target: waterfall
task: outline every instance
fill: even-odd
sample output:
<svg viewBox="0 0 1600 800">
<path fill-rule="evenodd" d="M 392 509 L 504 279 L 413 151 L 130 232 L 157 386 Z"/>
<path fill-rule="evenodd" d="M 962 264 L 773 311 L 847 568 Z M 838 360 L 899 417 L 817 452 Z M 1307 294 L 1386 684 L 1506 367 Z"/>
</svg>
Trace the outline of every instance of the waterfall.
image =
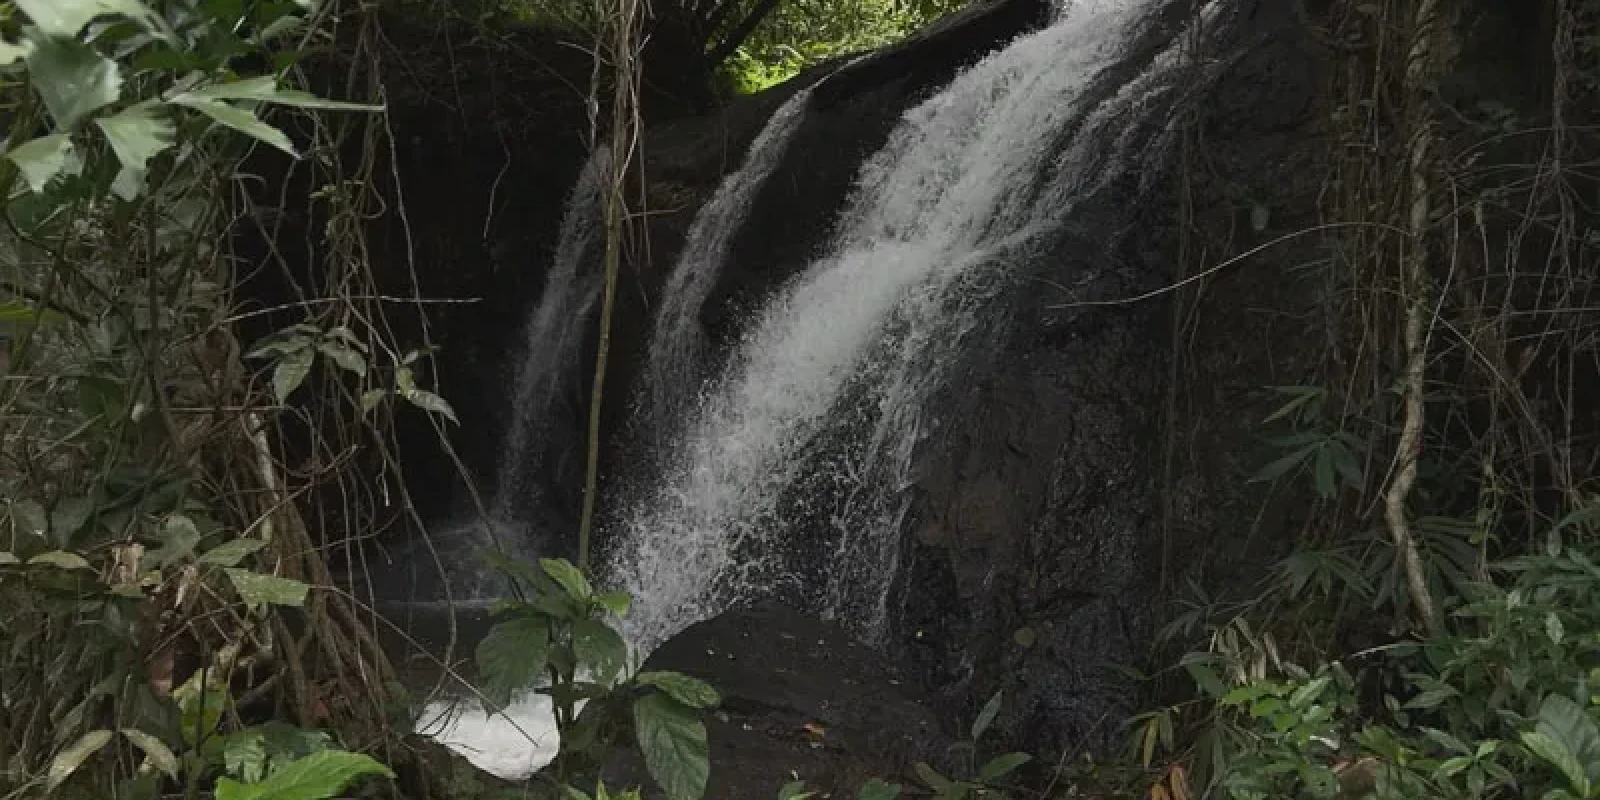
<svg viewBox="0 0 1600 800">
<path fill-rule="evenodd" d="M 449 522 L 439 534 L 446 551 L 446 577 L 452 584 L 456 604 L 466 606 L 483 605 L 503 595 L 501 577 L 484 568 L 476 550 L 486 545 L 526 559 L 538 554 L 537 540 L 529 534 L 535 524 L 525 511 L 536 507 L 548 481 L 545 474 L 560 443 L 552 439 L 564 411 L 562 404 L 575 395 L 571 383 L 584 333 L 601 288 L 598 271 L 585 269 L 599 230 L 601 192 L 610 156 L 603 148 L 590 157 L 569 194 L 557 246 L 537 305 L 522 329 L 522 347 L 515 353 L 508 402 L 508 422 L 486 505 L 488 520 L 479 520 L 476 514 Z"/>
<path fill-rule="evenodd" d="M 551 427 L 569 385 L 567 380 L 573 373 L 587 321 L 600 293 L 600 275 L 582 269 L 599 232 L 601 191 L 608 174 L 608 148 L 597 148 L 586 164 L 569 196 L 554 258 L 537 306 L 523 329 L 521 356 L 513 371 L 510 422 L 496 472 L 493 498 L 489 509 L 492 523 L 504 526 L 516 522 L 518 507 L 541 489 L 536 476 L 548 457 Z"/>
<path fill-rule="evenodd" d="M 646 377 L 651 415 L 658 431 L 669 431 L 684 412 L 703 378 L 705 340 L 698 316 L 720 273 L 736 234 L 745 219 L 755 195 L 782 160 L 803 118 L 813 90 L 808 87 L 794 94 L 772 116 L 751 145 L 740 169 L 726 177 L 693 221 L 681 252 L 665 286 L 651 335 Z"/>
<path fill-rule="evenodd" d="M 1132 140 L 1110 129 L 1165 86 L 1147 73 L 1110 97 L 1095 90 L 1158 0 L 1077 0 L 1066 3 L 1046 29 L 1020 38 L 956 78 L 948 87 L 904 115 L 884 147 L 861 168 L 854 192 L 823 255 L 774 294 L 752 320 L 721 375 L 708 386 L 664 454 L 665 473 L 618 515 L 607 565 L 611 579 L 638 599 L 625 631 L 635 646 L 646 651 L 689 624 L 748 600 L 778 596 L 843 620 L 869 640 L 885 634 L 887 589 L 895 572 L 909 467 L 927 397 L 948 378 L 947 367 L 967 348 L 1021 261 L 1073 204 L 1075 190 L 1088 191 Z"/>
</svg>

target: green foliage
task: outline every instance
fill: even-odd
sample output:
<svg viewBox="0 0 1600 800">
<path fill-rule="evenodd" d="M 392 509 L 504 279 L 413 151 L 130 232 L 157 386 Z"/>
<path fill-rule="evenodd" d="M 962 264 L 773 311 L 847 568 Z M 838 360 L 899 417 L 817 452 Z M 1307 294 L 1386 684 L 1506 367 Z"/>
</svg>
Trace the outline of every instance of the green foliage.
<svg viewBox="0 0 1600 800">
<path fill-rule="evenodd" d="M 818 0 L 784 0 L 723 65 L 724 77 L 738 93 L 755 92 L 781 82 L 806 68 L 828 60 L 884 46 L 905 37 L 934 20 L 965 5 L 965 0 L 845 0 L 841 3 Z"/>
<path fill-rule="evenodd" d="M 1591 545 L 1565 546 L 1554 536 L 1543 552 L 1502 561 L 1491 571 L 1503 581 L 1470 583 L 1452 617 L 1451 631 L 1424 642 L 1402 641 L 1362 655 L 1353 671 L 1337 660 L 1311 671 L 1282 660 L 1259 672 L 1229 670 L 1225 655 L 1206 651 L 1185 658 L 1208 713 L 1199 727 L 1194 756 L 1198 773 L 1218 796 L 1240 800 L 1299 797 L 1454 798 L 1528 797 L 1591 798 L 1600 795 L 1600 674 L 1600 575 Z M 1138 730 L 1146 764 L 1154 751 L 1148 714 Z M 1153 739 L 1172 750 L 1170 737 Z"/>
<path fill-rule="evenodd" d="M 915 772 L 918 779 L 937 800 L 965 800 L 976 797 L 1007 798 L 1013 772 L 1032 760 L 1032 755 L 1018 752 L 1005 753 L 992 757 L 980 765 L 977 761 L 978 742 L 991 726 L 1003 707 L 1003 694 L 997 691 L 983 706 L 970 727 L 970 738 L 961 744 L 967 755 L 970 777 L 963 779 L 947 777 L 928 764 L 920 762 L 915 765 Z M 873 781 L 863 788 L 861 797 L 894 797 L 901 791 L 899 787 Z"/>
<path fill-rule="evenodd" d="M 699 712 L 716 707 L 722 700 L 714 688 L 690 676 L 663 670 L 630 674 L 628 647 L 610 622 L 632 606 L 629 596 L 615 592 L 597 593 L 581 570 L 563 559 L 542 559 L 536 567 L 490 553 L 489 562 L 510 580 L 517 600 L 499 602 L 494 610 L 496 623 L 476 648 L 484 698 L 490 705 L 505 706 L 517 692 L 534 690 L 552 697 L 562 748 L 554 771 L 557 775 L 594 773 L 606 751 L 630 728 L 651 776 L 672 800 L 698 800 L 705 792 L 710 770 L 706 731 Z M 570 797 L 582 794 L 567 786 Z"/>
<path fill-rule="evenodd" d="M 1269 482 L 1309 469 L 1313 489 L 1325 500 L 1332 499 L 1341 487 L 1361 489 L 1365 479 L 1357 457 L 1366 450 L 1366 443 L 1354 434 L 1341 429 L 1326 414 L 1327 392 L 1319 387 L 1287 386 L 1272 389 L 1290 398 L 1263 420 L 1267 424 L 1289 424 L 1292 430 L 1288 434 L 1269 438 L 1267 444 L 1286 453 L 1275 458 L 1250 478 L 1250 482 Z"/>
<path fill-rule="evenodd" d="M 230 775 L 232 797 L 329 797 L 340 788 L 318 788 L 323 766 L 371 759 L 336 753 L 329 738 L 305 733 L 308 776 L 275 779 L 280 751 L 263 738 L 253 750 L 237 737 L 268 736 L 242 716 L 227 688 L 237 672 L 263 677 L 275 654 L 274 608 L 308 606 L 307 558 L 318 558 L 295 519 L 231 339 L 225 202 L 238 160 L 258 141 L 295 153 L 288 136 L 259 114 L 269 106 L 337 112 L 375 108 L 321 100 L 284 85 L 297 54 L 276 42 L 283 33 L 304 29 L 314 10 L 302 3 L 203 3 L 187 0 L 17 0 L 0 3 L 0 101 L 9 122 L 0 174 L 0 343 L 0 438 L 9 457 L 0 468 L 0 687 L 0 795 L 147 798 L 180 786 L 191 796 L 213 776 Z M 199 666 L 191 675 L 173 674 L 180 652 Z M 319 612 L 297 618 L 316 628 Z M 252 769 L 267 788 L 251 789 Z"/>
<path fill-rule="evenodd" d="M 650 773 L 672 800 L 696 800 L 704 794 L 709 776 L 708 750 L 705 727 L 694 711 L 666 694 L 651 694 L 636 701 L 633 706 L 636 735 Z"/>
<path fill-rule="evenodd" d="M 343 751 L 323 750 L 288 763 L 258 782 L 242 784 L 227 778 L 219 779 L 216 786 L 216 800 L 325 800 L 336 796 L 357 779 L 373 775 L 394 776 L 390 770 L 368 756 Z"/>
</svg>

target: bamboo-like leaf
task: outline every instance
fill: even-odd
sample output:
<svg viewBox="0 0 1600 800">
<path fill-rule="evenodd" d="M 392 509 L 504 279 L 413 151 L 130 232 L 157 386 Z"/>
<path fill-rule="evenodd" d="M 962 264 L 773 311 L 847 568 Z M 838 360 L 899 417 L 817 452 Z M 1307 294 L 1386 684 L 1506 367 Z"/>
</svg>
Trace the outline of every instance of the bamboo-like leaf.
<svg viewBox="0 0 1600 800">
<path fill-rule="evenodd" d="M 157 737 L 143 731 L 132 729 L 123 729 L 122 734 L 146 755 L 151 765 L 170 777 L 176 778 L 180 767 L 178 759 L 171 749 Z"/>
<path fill-rule="evenodd" d="M 189 97 L 215 101 L 236 100 L 251 100 L 307 109 L 379 112 L 384 110 L 384 106 L 352 103 L 321 99 L 303 91 L 280 88 L 273 76 L 259 76 L 231 82 L 214 84 L 186 92 Z"/>
<path fill-rule="evenodd" d="M 1013 752 L 998 756 L 986 763 L 979 771 L 979 780 L 987 782 L 1002 778 L 1033 759 L 1028 753 Z"/>
<path fill-rule="evenodd" d="M 970 731 L 970 738 L 974 741 L 979 740 L 992 724 L 1002 707 L 1004 694 L 1000 691 L 996 691 L 982 708 L 972 724 Z"/>
<path fill-rule="evenodd" d="M 299 154 L 290 139 L 282 131 L 260 119 L 253 110 L 248 110 L 223 102 L 184 93 L 170 99 L 171 103 L 189 108 L 205 115 L 218 123 L 276 148 L 297 159 Z"/>
<path fill-rule="evenodd" d="M 46 776 L 46 790 L 51 793 L 73 774 L 87 759 L 100 750 L 110 741 L 113 735 L 110 730 L 96 730 L 87 733 L 56 755 L 48 769 Z"/>
<path fill-rule="evenodd" d="M 27 563 L 31 566 L 43 565 L 65 570 L 86 570 L 91 568 L 90 563 L 83 557 L 75 553 L 57 550 L 39 554 L 29 559 Z"/>
</svg>

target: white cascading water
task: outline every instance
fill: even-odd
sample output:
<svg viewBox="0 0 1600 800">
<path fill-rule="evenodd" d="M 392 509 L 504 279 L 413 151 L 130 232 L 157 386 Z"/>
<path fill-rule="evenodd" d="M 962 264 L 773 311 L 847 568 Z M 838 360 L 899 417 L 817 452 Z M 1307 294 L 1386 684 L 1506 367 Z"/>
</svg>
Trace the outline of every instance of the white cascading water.
<svg viewBox="0 0 1600 800">
<path fill-rule="evenodd" d="M 588 160 L 568 196 L 556 250 L 537 306 L 523 328 L 523 344 L 513 368 L 508 412 L 509 422 L 486 505 L 487 519 L 480 519 L 475 512 L 446 526 L 439 538 L 452 546 L 446 565 L 455 605 L 466 607 L 484 606 L 503 596 L 503 580 L 492 571 L 484 569 L 476 551 L 484 545 L 524 559 L 537 555 L 536 543 L 529 540 L 529 521 L 520 518 L 520 510 L 536 502 L 541 486 L 535 477 L 548 462 L 550 443 L 550 428 L 568 384 L 588 320 L 600 290 L 600 275 L 582 268 L 599 232 L 601 191 L 610 155 L 602 147 Z"/>
<path fill-rule="evenodd" d="M 1017 40 L 956 78 L 947 88 L 906 114 L 883 149 L 865 165 L 827 253 L 770 298 L 665 455 L 666 473 L 617 520 L 608 568 L 612 581 L 637 599 L 624 632 L 643 653 L 686 626 L 744 601 L 788 594 L 806 595 L 870 640 L 884 634 L 888 585 L 895 570 L 907 472 L 925 399 L 1007 278 L 1006 263 L 1072 204 L 1071 189 L 1090 188 L 1119 148 L 1109 125 L 1162 87 L 1146 76 L 1096 107 L 1089 88 L 1112 65 L 1157 0 L 1074 0 L 1058 10 L 1051 26 Z M 823 562 L 813 576 L 795 575 L 791 552 L 818 544 L 797 541 L 795 519 L 832 528 Z M 1060 140 L 1075 120 L 1082 124 L 1069 144 Z M 830 432 L 844 444 L 819 441 Z"/>
<path fill-rule="evenodd" d="M 569 198 L 556 255 L 544 293 L 526 328 L 526 358 L 517 368 L 512 423 L 500 467 L 491 523 L 507 532 L 505 546 L 518 547 L 526 534 L 511 525 L 516 494 L 538 489 L 526 476 L 543 456 L 548 442 L 544 432 L 563 387 L 562 376 L 570 373 L 574 351 L 599 290 L 598 276 L 583 274 L 581 267 L 598 231 L 600 193 L 608 162 L 598 155 L 590 160 Z M 798 92 L 774 114 L 751 147 L 741 169 L 727 177 L 694 221 L 654 334 L 670 355 L 652 356 L 651 368 L 660 363 L 664 371 L 648 376 L 669 385 L 691 379 L 700 349 L 698 326 L 694 317 L 712 285 L 753 196 L 780 161 L 801 119 L 811 91 Z M 530 691 L 518 694 L 508 708 L 491 714 L 473 700 L 440 700 L 427 705 L 414 730 L 439 741 L 480 768 L 506 780 L 524 780 L 551 762 L 560 748 L 549 697 Z"/>
<path fill-rule="evenodd" d="M 645 375 L 651 414 L 657 430 L 671 430 L 684 414 L 701 381 L 706 345 L 698 314 L 721 273 L 722 266 L 755 196 L 788 151 L 789 144 L 801 124 L 813 90 L 806 88 L 795 93 L 771 117 L 752 144 L 740 169 L 726 177 L 693 221 L 681 251 L 665 285 L 651 336 Z"/>
<path fill-rule="evenodd" d="M 608 172 L 609 148 L 597 148 L 586 164 L 569 196 L 554 258 L 537 306 L 524 328 L 522 356 L 514 369 L 510 423 L 496 472 L 495 491 L 489 514 L 496 523 L 510 523 L 520 497 L 537 489 L 530 477 L 542 462 L 549 443 L 548 429 L 572 371 L 585 328 L 601 289 L 599 274 L 586 274 L 582 268 L 599 231 L 601 191 Z"/>
</svg>

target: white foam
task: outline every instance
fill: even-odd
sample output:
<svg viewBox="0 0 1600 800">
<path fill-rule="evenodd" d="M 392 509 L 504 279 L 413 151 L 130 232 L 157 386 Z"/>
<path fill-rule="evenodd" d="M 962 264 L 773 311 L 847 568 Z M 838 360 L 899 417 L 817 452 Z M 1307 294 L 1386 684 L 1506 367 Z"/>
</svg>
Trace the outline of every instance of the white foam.
<svg viewBox="0 0 1600 800">
<path fill-rule="evenodd" d="M 560 751 L 560 737 L 555 724 L 552 701 L 548 696 L 530 691 L 516 696 L 507 708 L 498 712 L 486 712 L 476 700 L 437 701 L 426 706 L 414 729 L 417 733 L 432 738 L 464 758 L 477 768 L 508 781 L 524 781 L 552 762 Z"/>
</svg>

